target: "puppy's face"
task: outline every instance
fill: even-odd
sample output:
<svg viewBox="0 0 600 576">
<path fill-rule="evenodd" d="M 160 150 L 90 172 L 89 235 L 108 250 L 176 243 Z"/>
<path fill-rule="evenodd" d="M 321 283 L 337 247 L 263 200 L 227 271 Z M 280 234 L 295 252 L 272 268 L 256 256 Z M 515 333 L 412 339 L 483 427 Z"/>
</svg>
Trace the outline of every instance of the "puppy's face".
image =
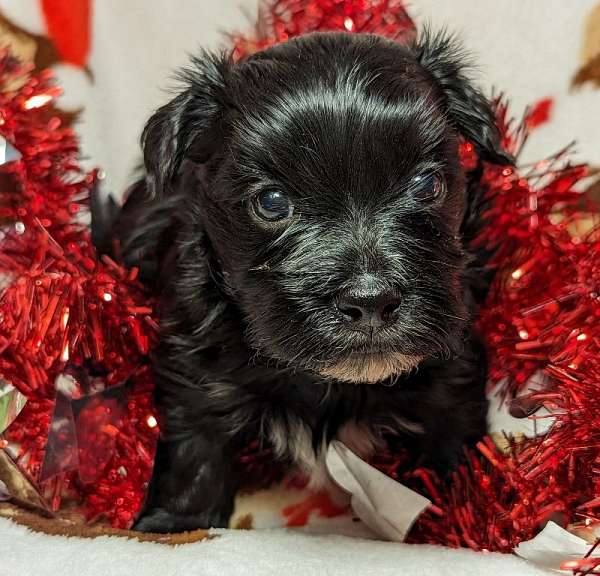
<svg viewBox="0 0 600 576">
<path fill-rule="evenodd" d="M 200 221 L 220 269 L 225 290 L 246 317 L 248 343 L 263 356 L 332 378 L 354 382 L 376 382 L 409 370 L 426 358 L 450 354 L 459 341 L 467 317 L 462 301 L 461 277 L 466 260 L 459 231 L 465 210 L 464 183 L 458 160 L 458 133 L 480 130 L 481 148 L 486 148 L 494 129 L 482 98 L 464 83 L 458 68 L 450 70 L 456 77 L 439 81 L 416 48 L 403 47 L 376 37 L 338 34 L 312 35 L 272 48 L 245 61 L 213 68 L 213 93 L 202 97 L 216 99 L 215 110 L 202 129 L 210 136 L 200 141 L 191 133 L 187 153 L 198 165 L 198 189 L 193 192 L 194 218 Z M 451 89 L 476 98 L 477 102 L 461 102 L 462 110 L 453 111 Z M 465 131 L 455 116 L 477 114 Z M 470 106 L 481 106 L 483 111 L 464 109 Z"/>
</svg>

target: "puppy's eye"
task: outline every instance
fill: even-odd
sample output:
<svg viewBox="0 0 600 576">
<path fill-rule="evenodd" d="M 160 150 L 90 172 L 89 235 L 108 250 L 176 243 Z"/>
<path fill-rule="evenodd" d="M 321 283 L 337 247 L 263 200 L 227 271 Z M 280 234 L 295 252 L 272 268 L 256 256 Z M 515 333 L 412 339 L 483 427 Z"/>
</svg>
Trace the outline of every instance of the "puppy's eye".
<svg viewBox="0 0 600 576">
<path fill-rule="evenodd" d="M 293 214 L 294 207 L 288 197 L 279 190 L 265 190 L 254 197 L 254 208 L 257 215 L 261 218 L 270 222 L 281 221 L 290 218 Z"/>
<path fill-rule="evenodd" d="M 411 180 L 411 187 L 413 194 L 418 200 L 429 201 L 437 199 L 443 194 L 445 187 L 444 181 L 440 175 L 434 172 L 417 175 Z"/>
</svg>

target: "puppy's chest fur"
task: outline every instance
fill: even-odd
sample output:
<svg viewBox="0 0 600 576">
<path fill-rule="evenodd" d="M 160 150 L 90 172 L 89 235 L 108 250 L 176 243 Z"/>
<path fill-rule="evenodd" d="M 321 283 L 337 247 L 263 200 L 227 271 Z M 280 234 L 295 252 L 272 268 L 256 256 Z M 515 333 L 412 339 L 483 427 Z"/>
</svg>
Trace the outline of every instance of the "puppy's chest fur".
<svg viewBox="0 0 600 576">
<path fill-rule="evenodd" d="M 327 480 L 325 457 L 330 440 L 338 439 L 360 457 L 366 459 L 386 447 L 386 438 L 398 436 L 417 438 L 423 437 L 428 393 L 426 370 L 421 369 L 419 373 L 399 378 L 394 386 L 372 385 L 355 385 L 344 382 L 329 381 L 310 373 L 274 369 L 246 359 L 228 374 L 219 376 L 218 367 L 223 365 L 235 367 L 234 358 L 239 360 L 240 352 L 230 341 L 230 348 L 213 359 L 213 365 L 208 368 L 208 353 L 202 359 L 203 368 L 216 372 L 201 384 L 192 402 L 200 411 L 197 416 L 199 421 L 209 414 L 228 414 L 224 431 L 236 444 L 244 445 L 248 438 L 260 438 L 263 444 L 272 448 L 274 457 L 309 477 L 313 487 L 323 486 Z"/>
<path fill-rule="evenodd" d="M 290 463 L 292 467 L 309 478 L 311 488 L 319 488 L 329 483 L 325 462 L 328 446 L 331 440 L 336 439 L 342 442 L 357 455 L 366 460 L 386 447 L 385 434 L 397 435 L 401 434 L 420 435 L 424 432 L 423 425 L 397 410 L 382 411 L 378 401 L 363 392 L 356 394 L 357 390 L 346 390 L 346 394 L 342 393 L 340 398 L 332 399 L 325 398 L 316 404 L 307 407 L 306 411 L 294 412 L 282 407 L 277 410 L 271 410 L 261 423 L 262 438 L 272 446 L 276 458 Z M 388 394 L 393 397 L 394 392 Z"/>
<path fill-rule="evenodd" d="M 284 420 L 275 419 L 270 423 L 268 439 L 272 446 L 276 457 L 280 459 L 290 460 L 295 468 L 301 473 L 309 477 L 309 487 L 317 489 L 327 484 L 327 473 L 325 461 L 327 448 L 327 442 L 325 438 L 315 439 L 312 430 L 299 419 L 292 418 Z M 378 448 L 383 448 L 384 442 L 368 425 L 352 422 L 348 422 L 341 426 L 335 437 L 348 446 L 352 451 L 363 459 L 367 459 L 375 453 Z"/>
</svg>

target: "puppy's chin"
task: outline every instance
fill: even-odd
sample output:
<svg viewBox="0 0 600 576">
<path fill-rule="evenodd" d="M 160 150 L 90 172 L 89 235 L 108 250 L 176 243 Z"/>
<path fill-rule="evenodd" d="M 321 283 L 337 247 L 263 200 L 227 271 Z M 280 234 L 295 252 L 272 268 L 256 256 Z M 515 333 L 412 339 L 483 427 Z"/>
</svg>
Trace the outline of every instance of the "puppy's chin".
<svg viewBox="0 0 600 576">
<path fill-rule="evenodd" d="M 414 368 L 424 359 L 420 356 L 406 355 L 395 352 L 386 354 L 382 353 L 374 354 L 351 354 L 340 361 L 319 370 L 322 376 L 348 382 L 373 384 L 394 376 L 407 372 Z"/>
</svg>

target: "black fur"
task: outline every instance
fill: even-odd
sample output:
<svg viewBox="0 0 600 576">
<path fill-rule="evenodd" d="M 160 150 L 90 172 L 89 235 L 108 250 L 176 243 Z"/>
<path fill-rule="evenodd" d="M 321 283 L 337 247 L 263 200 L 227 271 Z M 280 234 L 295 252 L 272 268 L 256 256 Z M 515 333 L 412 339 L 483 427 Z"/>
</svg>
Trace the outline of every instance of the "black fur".
<svg viewBox="0 0 600 576">
<path fill-rule="evenodd" d="M 403 46 L 376 36 L 321 32 L 297 38 L 234 63 L 226 55 L 201 54 L 183 74 L 181 93 L 149 119 L 143 137 L 146 177 L 135 185 L 112 231 L 121 244 L 121 257 L 129 264 L 140 266 L 143 278 L 160 294 L 161 338 L 154 357 L 161 436 L 155 471 L 146 507 L 136 526 L 139 530 L 161 532 L 227 525 L 239 479 L 236 452 L 255 437 L 267 442 L 274 427 L 296 435 L 299 425 L 309 429 L 315 451 L 349 421 L 368 426 L 377 435 L 394 434 L 432 465 L 444 470 L 456 462 L 463 444 L 475 440 L 486 431 L 485 354 L 471 323 L 487 285 L 465 242 L 481 222 L 476 187 L 469 194 L 457 154 L 459 136 L 471 140 L 484 160 L 507 163 L 488 102 L 466 79 L 461 54 L 447 37 L 425 35 L 413 45 Z M 338 308 L 340 294 L 363 289 L 366 282 L 399 297 L 401 304 L 393 320 L 375 330 L 358 330 Z M 422 358 L 415 370 L 369 384 L 351 383 L 324 376 L 334 364 L 375 352 L 382 357 L 395 353 Z M 291 220 L 278 224 L 260 222 L 252 208 L 254 195 L 266 187 L 276 187 L 292 199 L 296 210 Z M 414 184 L 413 176 L 435 171 L 446 185 L 436 198 Z M 406 421 L 422 428 L 422 434 L 407 433 Z"/>
</svg>

